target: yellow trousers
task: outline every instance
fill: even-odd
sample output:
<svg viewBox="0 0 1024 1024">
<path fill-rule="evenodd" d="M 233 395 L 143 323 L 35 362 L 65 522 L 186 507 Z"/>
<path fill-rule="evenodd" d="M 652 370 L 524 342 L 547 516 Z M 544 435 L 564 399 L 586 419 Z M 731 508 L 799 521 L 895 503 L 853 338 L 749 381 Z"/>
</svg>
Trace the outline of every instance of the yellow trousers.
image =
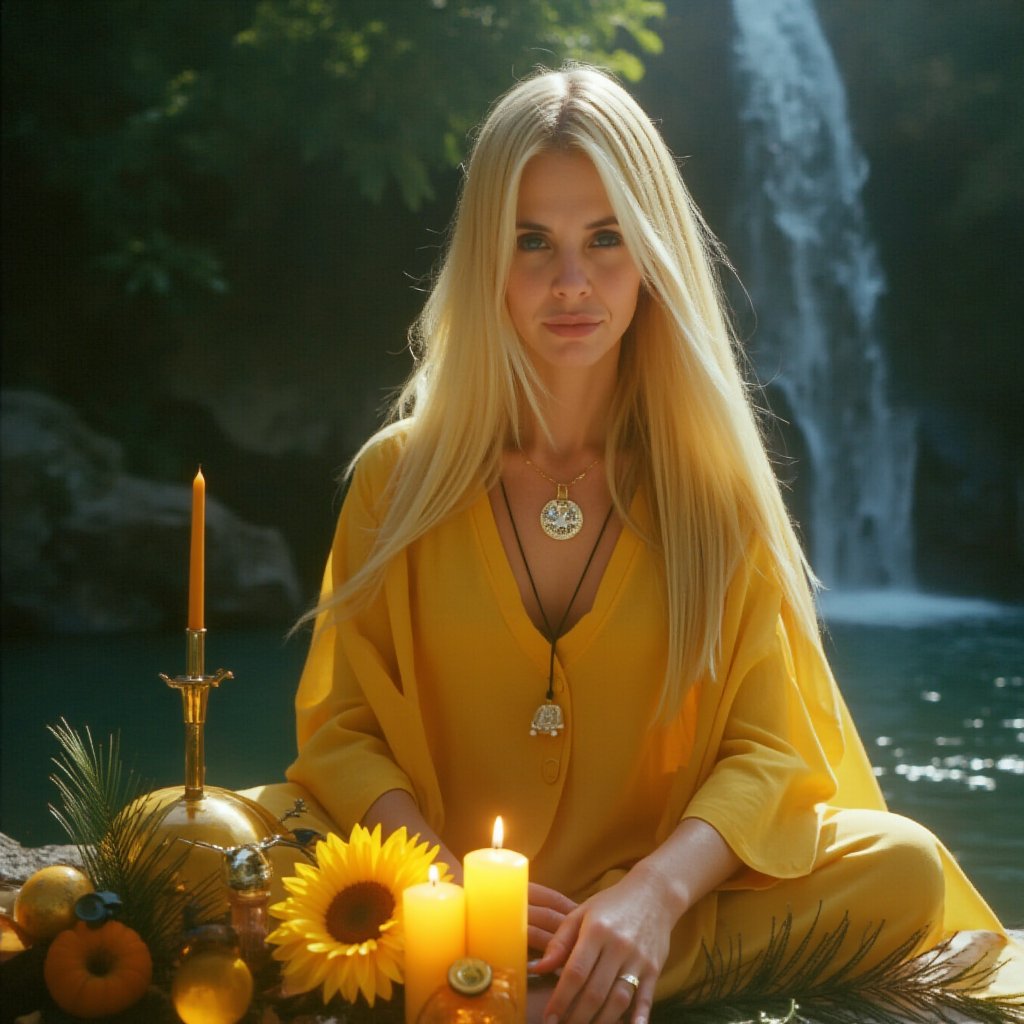
<svg viewBox="0 0 1024 1024">
<path fill-rule="evenodd" d="M 796 952 L 802 939 L 810 935 L 805 951 L 810 953 L 827 934 L 846 928 L 824 975 L 841 966 L 857 951 L 865 938 L 881 927 L 869 951 L 859 963 L 858 972 L 879 962 L 917 933 L 921 935 L 911 954 L 934 947 L 942 938 L 944 884 L 942 860 L 933 834 L 907 818 L 885 812 L 864 810 L 832 811 L 824 826 L 818 854 L 812 873 L 795 879 L 751 881 L 757 888 L 725 888 L 711 894 L 682 919 L 673 937 L 673 948 L 658 988 L 661 997 L 700 984 L 707 968 L 706 946 L 720 966 L 741 961 L 746 965 L 763 953 L 786 921 L 790 930 L 787 946 L 791 955 Z"/>
</svg>

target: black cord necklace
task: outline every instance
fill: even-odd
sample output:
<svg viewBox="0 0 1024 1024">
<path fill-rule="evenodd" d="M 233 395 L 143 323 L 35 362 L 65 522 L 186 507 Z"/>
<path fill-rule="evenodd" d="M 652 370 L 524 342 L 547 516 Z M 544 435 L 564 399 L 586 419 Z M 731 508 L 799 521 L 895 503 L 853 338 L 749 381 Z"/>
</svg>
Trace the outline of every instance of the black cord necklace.
<svg viewBox="0 0 1024 1024">
<path fill-rule="evenodd" d="M 614 505 L 609 508 L 582 572 L 557 628 L 553 630 L 545 610 L 529 565 L 515 521 L 504 482 L 500 481 L 501 490 L 511 526 L 533 594 L 537 603 L 550 645 L 549 676 L 545 701 L 537 709 L 532 718 L 530 729 L 531 737 L 543 732 L 555 737 L 564 727 L 564 717 L 561 707 L 554 699 L 554 668 L 557 641 L 567 620 L 611 518 Z"/>
</svg>

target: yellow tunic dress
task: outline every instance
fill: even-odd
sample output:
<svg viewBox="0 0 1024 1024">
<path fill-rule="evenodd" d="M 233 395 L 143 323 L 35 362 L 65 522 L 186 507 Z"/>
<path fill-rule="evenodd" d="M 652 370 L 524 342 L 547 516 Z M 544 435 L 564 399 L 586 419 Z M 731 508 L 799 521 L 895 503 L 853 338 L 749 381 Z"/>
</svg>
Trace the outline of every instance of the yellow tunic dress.
<svg viewBox="0 0 1024 1024">
<path fill-rule="evenodd" d="M 524 608 L 484 490 L 393 561 L 379 595 L 355 616 L 337 623 L 324 616 L 318 624 L 296 698 L 298 755 L 287 774 L 342 831 L 351 828 L 379 796 L 392 789 L 406 790 L 457 857 L 487 843 L 495 815 L 505 818 L 506 844 L 530 857 L 531 878 L 580 900 L 613 882 L 690 816 L 713 824 L 747 867 L 724 888 L 701 901 L 680 921 L 658 990 L 659 998 L 700 980 L 703 945 L 726 944 L 741 931 L 745 956 L 765 945 L 775 917 L 793 912 L 796 926 L 834 927 L 847 910 L 855 915 L 851 935 L 886 919 L 895 942 L 921 927 L 924 945 L 959 929 L 1000 929 L 1000 924 L 943 847 L 926 830 L 888 814 L 864 752 L 820 649 L 795 630 L 767 559 L 755 550 L 735 575 L 724 610 L 719 677 L 698 682 L 671 723 L 653 725 L 666 656 L 665 607 L 656 560 L 636 532 L 623 528 L 590 610 L 558 643 L 554 690 L 567 724 L 560 736 L 530 736 L 529 723 L 546 690 L 549 648 Z M 325 595 L 366 556 L 401 440 L 392 438 L 369 450 L 359 462 L 343 507 L 324 581 Z M 895 845 L 914 854 L 892 858 L 886 875 L 884 852 Z M 631 512 L 643 524 L 648 514 L 641 494 Z"/>
</svg>

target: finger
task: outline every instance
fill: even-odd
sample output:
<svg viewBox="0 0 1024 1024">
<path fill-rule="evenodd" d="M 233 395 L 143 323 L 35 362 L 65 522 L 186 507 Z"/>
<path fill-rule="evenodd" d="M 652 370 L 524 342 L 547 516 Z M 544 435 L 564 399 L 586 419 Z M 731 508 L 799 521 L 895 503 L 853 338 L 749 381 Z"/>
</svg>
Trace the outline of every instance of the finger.
<svg viewBox="0 0 1024 1024">
<path fill-rule="evenodd" d="M 558 891 L 536 883 L 529 883 L 528 892 L 528 901 L 531 906 L 545 907 L 556 911 L 565 916 L 577 907 L 577 903 Z"/>
<path fill-rule="evenodd" d="M 648 1024 L 653 1004 L 657 975 L 648 977 L 642 977 L 640 985 L 633 1000 L 630 1024 Z"/>
<path fill-rule="evenodd" d="M 589 919 L 582 924 L 578 939 L 560 974 L 551 1003 L 553 1012 L 558 1014 L 562 1024 L 594 1024 L 600 1018 L 607 1024 L 621 1019 L 628 1009 L 633 992 L 617 991 L 616 978 L 624 958 L 624 951 L 618 948 L 617 938 L 602 925 Z"/>
<path fill-rule="evenodd" d="M 530 883 L 527 940 L 529 949 L 538 954 L 543 953 L 567 914 L 576 908 L 575 902 L 557 891 L 535 883 Z"/>
<path fill-rule="evenodd" d="M 618 978 L 623 971 L 616 966 L 622 963 L 621 955 L 604 946 L 588 975 L 585 984 L 576 995 L 565 1024 L 611 1024 L 624 1018 L 634 995 L 634 988 Z M 573 961 L 589 944 L 580 941 L 562 972 L 563 980 L 568 972 L 572 975 Z"/>
<path fill-rule="evenodd" d="M 528 923 L 531 928 L 547 931 L 549 938 L 553 936 L 565 918 L 567 914 L 551 908 L 530 905 L 528 912 Z"/>
<path fill-rule="evenodd" d="M 533 955 L 534 959 L 528 964 L 530 972 L 541 973 L 536 971 L 536 964 L 540 962 L 540 957 L 544 952 L 550 941 L 552 933 L 542 929 L 530 926 L 527 931 L 527 945 L 529 953 Z"/>
<path fill-rule="evenodd" d="M 558 926 L 552 927 L 530 924 L 527 931 L 527 944 L 538 963 L 544 957 Z"/>
<path fill-rule="evenodd" d="M 528 919 L 527 942 L 530 949 L 535 957 L 543 957 L 552 939 L 565 918 L 562 914 L 553 911 L 531 908 Z"/>
<path fill-rule="evenodd" d="M 550 1022 L 553 1018 L 564 1024 L 578 1019 L 589 1021 L 591 1017 L 582 1017 L 578 1005 L 583 999 L 587 1006 L 596 1009 L 604 999 L 595 1002 L 593 994 L 587 997 L 588 984 L 600 953 L 600 946 L 577 941 L 564 961 L 554 990 L 545 1011 L 544 1022 Z M 560 939 L 557 933 L 549 947 Z"/>
<path fill-rule="evenodd" d="M 566 963 L 576 944 L 581 924 L 582 916 L 577 910 L 565 916 L 562 921 L 546 944 L 543 955 L 534 963 L 533 968 L 537 973 L 547 973 Z"/>
<path fill-rule="evenodd" d="M 620 972 L 612 981 L 603 1005 L 598 1014 L 593 1018 L 593 1024 L 614 1024 L 619 1021 L 624 1021 L 628 1019 L 630 1008 L 634 1001 L 637 991 L 636 987 L 622 977 L 626 972 Z"/>
</svg>

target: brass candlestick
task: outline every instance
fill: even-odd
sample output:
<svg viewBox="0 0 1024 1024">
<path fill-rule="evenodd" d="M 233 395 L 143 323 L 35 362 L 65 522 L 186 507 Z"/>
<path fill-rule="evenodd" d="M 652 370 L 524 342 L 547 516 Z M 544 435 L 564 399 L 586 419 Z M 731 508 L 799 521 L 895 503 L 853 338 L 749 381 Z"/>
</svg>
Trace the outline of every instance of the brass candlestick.
<svg viewBox="0 0 1024 1024">
<path fill-rule="evenodd" d="M 165 807 L 157 835 L 158 840 L 166 843 L 171 856 L 177 852 L 176 841 L 183 840 L 192 846 L 178 881 L 190 892 L 208 886 L 208 880 L 221 872 L 221 856 L 217 848 L 237 847 L 261 842 L 272 836 L 288 834 L 269 811 L 242 795 L 222 788 L 205 786 L 205 757 L 204 732 L 210 688 L 234 677 L 230 671 L 219 669 L 212 675 L 205 674 L 205 647 L 206 629 L 186 629 L 186 675 L 172 678 L 161 673 L 160 677 L 168 686 L 181 692 L 185 735 L 185 787 L 169 787 L 152 792 L 146 799 L 150 808 Z M 227 910 L 226 894 L 218 887 L 217 911 Z"/>
<path fill-rule="evenodd" d="M 205 766 L 204 732 L 210 687 L 218 687 L 222 681 L 235 678 L 230 670 L 219 669 L 211 676 L 205 675 L 205 647 L 206 629 L 186 629 L 186 675 L 172 678 L 160 672 L 160 677 L 168 686 L 181 691 L 185 729 L 185 798 L 191 800 L 202 800 L 204 796 Z"/>
</svg>

